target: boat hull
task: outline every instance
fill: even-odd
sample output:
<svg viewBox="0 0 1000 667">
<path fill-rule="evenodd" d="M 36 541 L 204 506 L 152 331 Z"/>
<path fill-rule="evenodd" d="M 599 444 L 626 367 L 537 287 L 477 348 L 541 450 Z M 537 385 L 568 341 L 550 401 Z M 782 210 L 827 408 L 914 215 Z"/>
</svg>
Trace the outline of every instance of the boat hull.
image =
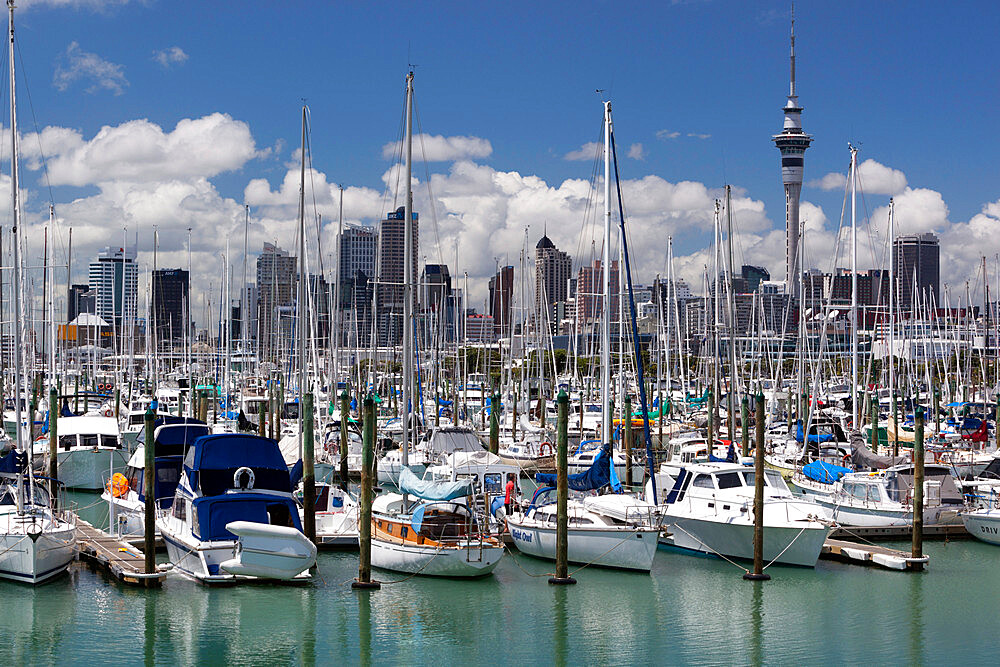
<svg viewBox="0 0 1000 667">
<path fill-rule="evenodd" d="M 127 453 L 121 449 L 96 448 L 98 449 L 81 449 L 59 452 L 57 456 L 59 480 L 65 484 L 67 488 L 74 489 L 96 491 L 104 489 L 105 482 L 114 472 L 123 472 L 127 464 Z"/>
<path fill-rule="evenodd" d="M 728 557 L 753 560 L 753 525 L 749 523 L 734 523 L 691 518 L 678 518 L 670 517 L 665 520 L 665 525 L 671 536 L 660 540 L 662 545 L 707 553 L 717 553 Z M 765 561 L 797 566 L 814 567 L 819 558 L 824 543 L 833 529 L 817 522 L 803 522 L 798 526 L 765 526 L 764 532 L 763 557 Z"/>
<path fill-rule="evenodd" d="M 989 544 L 1000 545 L 1000 510 L 983 510 L 972 512 L 962 514 L 962 521 L 967 531 L 976 538 Z"/>
<path fill-rule="evenodd" d="M 377 568 L 426 576 L 465 578 L 481 577 L 491 574 L 499 562 L 503 554 L 503 546 L 480 545 L 478 540 L 463 544 L 443 547 L 394 542 L 386 540 L 373 539 L 371 545 L 371 565 Z"/>
<path fill-rule="evenodd" d="M 76 527 L 59 521 L 54 528 L 45 530 L 33 541 L 27 533 L 4 529 L 4 534 L 0 535 L 0 578 L 8 579 L 30 584 L 38 584 L 49 580 L 65 571 L 76 555 Z"/>
<path fill-rule="evenodd" d="M 567 543 L 567 557 L 570 562 L 610 568 L 650 572 L 657 548 L 658 529 L 623 528 L 591 529 L 569 528 Z M 549 560 L 555 560 L 556 546 L 556 527 L 535 526 L 532 521 L 521 523 L 511 518 L 507 523 L 512 538 L 519 551 L 528 555 Z"/>
</svg>

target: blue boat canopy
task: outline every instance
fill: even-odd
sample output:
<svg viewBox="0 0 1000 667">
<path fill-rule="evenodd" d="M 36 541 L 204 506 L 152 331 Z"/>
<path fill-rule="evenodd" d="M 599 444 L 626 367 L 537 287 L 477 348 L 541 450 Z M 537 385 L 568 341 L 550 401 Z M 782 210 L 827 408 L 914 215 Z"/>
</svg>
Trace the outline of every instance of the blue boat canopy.
<svg viewBox="0 0 1000 667">
<path fill-rule="evenodd" d="M 472 479 L 468 478 L 454 481 L 443 481 L 423 480 L 419 478 L 407 467 L 403 467 L 400 474 L 398 487 L 402 493 L 412 495 L 425 500 L 440 501 L 453 500 L 459 498 L 464 498 L 472 494 Z"/>
<path fill-rule="evenodd" d="M 826 484 L 832 484 L 848 473 L 853 471 L 849 468 L 841 466 L 820 460 L 818 460 L 803 466 L 803 473 L 808 478 L 815 481 Z"/>
<path fill-rule="evenodd" d="M 237 538 L 225 527 L 230 523 L 236 521 L 246 521 L 265 524 L 294 527 L 301 530 L 297 506 L 291 498 L 257 494 L 251 492 L 198 498 L 193 501 L 193 508 L 198 520 L 195 525 L 199 539 L 204 541 L 233 540 Z"/>
<path fill-rule="evenodd" d="M 823 443 L 832 441 L 835 437 L 831 432 L 827 434 L 810 434 L 808 437 L 808 442 L 815 444 Z M 796 433 L 795 437 L 797 442 L 801 443 L 804 439 L 804 434 L 801 420 L 798 420 L 796 426 Z"/>
<path fill-rule="evenodd" d="M 204 496 L 219 495 L 230 489 L 237 489 L 235 472 L 244 466 L 254 472 L 254 488 L 288 492 L 292 491 L 288 468 L 276 441 L 259 436 L 244 434 L 216 434 L 199 437 L 188 450 L 184 463 L 184 468 L 193 489 L 198 487 Z"/>
<path fill-rule="evenodd" d="M 584 472 L 568 475 L 568 488 L 577 491 L 596 490 L 613 483 L 610 462 L 610 445 L 604 445 L 589 468 Z M 555 486 L 557 482 L 557 474 L 536 473 L 535 479 L 541 486 Z"/>
</svg>

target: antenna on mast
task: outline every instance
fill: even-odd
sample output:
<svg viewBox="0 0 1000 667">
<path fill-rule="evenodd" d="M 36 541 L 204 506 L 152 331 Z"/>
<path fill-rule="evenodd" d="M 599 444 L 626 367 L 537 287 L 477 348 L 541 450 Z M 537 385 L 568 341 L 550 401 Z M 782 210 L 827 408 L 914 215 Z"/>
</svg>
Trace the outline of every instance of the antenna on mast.
<svg viewBox="0 0 1000 667">
<path fill-rule="evenodd" d="M 791 20 L 790 43 L 790 98 L 796 98 L 795 83 L 796 76 L 795 67 L 795 37 L 794 26 L 795 22 L 794 1 L 791 5 Z"/>
</svg>

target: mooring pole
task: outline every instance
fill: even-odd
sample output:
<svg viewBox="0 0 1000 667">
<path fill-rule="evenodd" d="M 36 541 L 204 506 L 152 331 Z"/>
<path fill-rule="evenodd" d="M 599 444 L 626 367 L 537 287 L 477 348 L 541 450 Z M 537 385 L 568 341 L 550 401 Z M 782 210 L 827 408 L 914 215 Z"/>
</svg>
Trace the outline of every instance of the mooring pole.
<svg viewBox="0 0 1000 667">
<path fill-rule="evenodd" d="M 879 447 L 880 443 L 878 435 L 878 406 L 877 393 L 873 392 L 871 395 L 871 439 L 872 451 L 877 454 L 879 453 Z"/>
<path fill-rule="evenodd" d="M 741 401 L 741 414 L 742 448 L 742 457 L 749 457 L 749 401 L 747 395 L 744 395 Z"/>
<path fill-rule="evenodd" d="M 155 572 L 155 482 L 156 477 L 155 468 L 154 419 L 154 414 L 150 405 L 146 411 L 144 417 L 144 468 L 143 472 L 145 503 L 144 542 L 145 574 L 151 574 Z"/>
<path fill-rule="evenodd" d="M 315 484 L 314 432 L 313 395 L 311 391 L 303 395 L 302 435 L 303 483 L 303 532 L 310 541 L 316 544 L 315 501 L 316 497 Z"/>
<path fill-rule="evenodd" d="M 755 479 L 753 547 L 753 572 L 744 574 L 743 579 L 754 581 L 765 581 L 770 579 L 769 575 L 763 572 L 763 517 L 764 471 L 764 397 L 762 392 L 758 391 L 756 398 L 755 451 Z"/>
<path fill-rule="evenodd" d="M 373 451 L 375 435 L 375 419 L 374 398 L 370 394 L 363 400 L 363 437 L 359 526 L 359 536 L 360 558 L 358 578 L 352 584 L 353 589 L 380 589 L 380 584 L 371 580 L 371 542 L 372 520 L 371 506 L 372 502 L 372 471 L 374 458 Z"/>
<path fill-rule="evenodd" d="M 48 422 L 49 430 L 49 458 L 48 475 L 50 478 L 50 493 L 54 510 L 57 506 L 57 492 L 58 466 L 57 455 L 58 435 L 57 428 L 59 408 L 57 404 L 58 400 L 57 389 L 52 385 L 49 392 L 49 418 Z"/>
<path fill-rule="evenodd" d="M 924 481 L 924 415 L 922 406 L 915 406 L 915 438 L 913 452 L 914 474 L 912 536 L 912 542 L 911 557 L 915 559 L 923 557 L 922 548 L 923 533 Z M 910 562 L 909 569 L 916 571 L 923 571 L 923 563 L 917 562 Z"/>
<path fill-rule="evenodd" d="M 576 580 L 568 575 L 568 479 L 567 470 L 568 448 L 568 421 L 569 399 L 565 390 L 561 390 L 557 398 L 558 415 L 557 420 L 557 525 L 556 548 L 556 572 L 554 577 L 549 578 L 549 584 L 575 584 Z"/>
</svg>

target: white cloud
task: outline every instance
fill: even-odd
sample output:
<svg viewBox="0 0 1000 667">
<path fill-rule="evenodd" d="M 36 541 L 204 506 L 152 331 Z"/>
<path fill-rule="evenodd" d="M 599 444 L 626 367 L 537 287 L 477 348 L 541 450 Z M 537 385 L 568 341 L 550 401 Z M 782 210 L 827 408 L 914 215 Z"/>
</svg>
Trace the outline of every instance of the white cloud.
<svg viewBox="0 0 1000 667">
<path fill-rule="evenodd" d="M 92 93 L 101 89 L 110 90 L 116 95 L 121 95 L 129 84 L 124 74 L 124 66 L 105 60 L 96 54 L 83 51 L 77 42 L 73 41 L 69 45 L 56 67 L 53 82 L 54 86 L 61 91 L 67 90 L 70 85 L 77 81 L 87 81 L 92 84 L 85 90 Z"/>
<path fill-rule="evenodd" d="M 447 137 L 440 135 L 419 134 L 413 137 L 413 154 L 415 158 L 422 158 L 429 162 L 452 161 L 469 158 L 485 158 L 492 154 L 492 145 L 488 140 L 472 136 L 455 136 Z M 399 142 L 384 144 L 382 151 L 383 158 L 392 159 L 401 154 L 401 146 Z"/>
<path fill-rule="evenodd" d="M 187 53 L 182 50 L 179 46 L 173 46 L 166 49 L 155 51 L 153 53 L 153 60 L 160 64 L 163 68 L 168 68 L 175 64 L 182 64 L 187 61 L 189 57 Z"/>
<path fill-rule="evenodd" d="M 711 138 L 712 134 L 702 133 L 687 133 L 687 137 L 700 139 L 702 140 Z"/>
<path fill-rule="evenodd" d="M 67 8 L 75 9 L 79 10 L 84 9 L 100 12 L 114 7 L 128 5 L 131 0 L 20 0 L 16 5 L 22 9 L 28 9 L 38 7 Z"/>
<path fill-rule="evenodd" d="M 256 155 L 255 144 L 248 125 L 225 114 L 216 113 L 197 119 L 182 119 L 170 133 L 147 120 L 130 121 L 114 127 L 104 126 L 92 139 L 85 141 L 77 134 L 65 134 L 62 138 L 63 148 L 50 151 L 49 176 L 54 185 L 85 185 L 120 180 L 128 182 L 154 182 L 169 179 L 211 177 L 223 172 L 238 169 Z"/>
<path fill-rule="evenodd" d="M 859 189 L 868 194 L 896 195 L 904 191 L 907 185 L 907 181 L 903 172 L 886 166 L 872 159 L 867 159 L 858 165 L 858 183 Z M 831 172 L 821 178 L 809 182 L 808 186 L 825 190 L 836 190 L 845 189 L 847 182 L 847 173 Z"/>
<path fill-rule="evenodd" d="M 563 157 L 564 160 L 571 161 L 580 161 L 593 160 L 598 153 L 603 151 L 603 144 L 596 142 L 587 142 L 578 149 L 567 153 Z"/>
<path fill-rule="evenodd" d="M 629 148 L 627 156 L 632 159 L 639 160 L 645 160 L 647 153 L 642 143 L 633 143 Z"/>
<path fill-rule="evenodd" d="M 664 129 L 660 129 L 655 133 L 656 137 L 661 140 L 665 140 L 674 139 L 679 137 L 681 133 L 678 131 L 672 131 Z"/>
</svg>

